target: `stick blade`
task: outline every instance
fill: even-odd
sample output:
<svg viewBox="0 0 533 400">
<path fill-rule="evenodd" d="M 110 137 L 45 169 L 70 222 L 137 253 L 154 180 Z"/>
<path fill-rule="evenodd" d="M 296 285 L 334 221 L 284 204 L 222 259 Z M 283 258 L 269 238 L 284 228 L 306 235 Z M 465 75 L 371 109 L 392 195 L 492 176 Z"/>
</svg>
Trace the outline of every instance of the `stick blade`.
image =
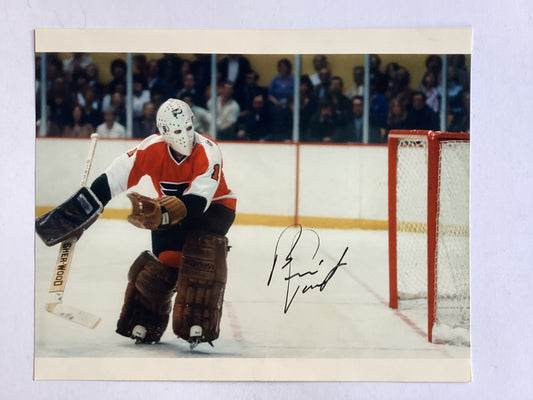
<svg viewBox="0 0 533 400">
<path fill-rule="evenodd" d="M 90 329 L 94 329 L 98 325 L 101 320 L 101 318 L 93 314 L 83 311 L 71 306 L 66 305 L 62 303 L 47 303 L 45 309 L 50 313 L 58 316 L 66 320 L 80 325 Z"/>
</svg>

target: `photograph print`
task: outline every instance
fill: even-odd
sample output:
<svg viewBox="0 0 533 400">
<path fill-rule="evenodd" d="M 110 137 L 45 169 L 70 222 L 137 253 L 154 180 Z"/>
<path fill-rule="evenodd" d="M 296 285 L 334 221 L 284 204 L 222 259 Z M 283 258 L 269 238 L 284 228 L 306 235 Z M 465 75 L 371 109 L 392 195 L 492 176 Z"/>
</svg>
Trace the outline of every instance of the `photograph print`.
<svg viewBox="0 0 533 400">
<path fill-rule="evenodd" d="M 426 36 L 401 29 L 362 44 L 345 39 L 362 31 L 249 31 L 250 35 L 269 35 L 278 48 L 228 46 L 239 31 L 108 31 L 108 42 L 88 41 L 87 30 L 40 29 L 36 31 L 35 72 L 36 147 L 35 196 L 35 379 L 112 380 L 445 381 L 471 381 L 469 207 L 471 30 L 433 30 Z M 121 38 L 142 34 L 167 40 L 156 48 L 136 48 Z M 309 43 L 317 35 L 344 38 L 332 50 Z M 198 50 L 171 41 L 177 36 L 195 38 Z"/>
</svg>

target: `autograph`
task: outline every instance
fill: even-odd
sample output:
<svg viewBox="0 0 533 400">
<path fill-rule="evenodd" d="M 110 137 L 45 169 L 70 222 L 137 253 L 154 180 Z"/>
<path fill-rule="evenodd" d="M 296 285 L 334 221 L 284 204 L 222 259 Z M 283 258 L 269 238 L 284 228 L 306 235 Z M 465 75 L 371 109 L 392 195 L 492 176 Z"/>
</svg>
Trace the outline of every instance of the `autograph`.
<svg viewBox="0 0 533 400">
<path fill-rule="evenodd" d="M 318 288 L 321 292 L 325 289 L 328 283 L 333 277 L 339 267 L 347 265 L 343 260 L 348 250 L 348 247 L 345 248 L 339 260 L 336 264 L 327 274 L 321 282 L 308 284 L 298 283 L 297 287 L 291 291 L 291 282 L 301 282 L 302 278 L 311 276 L 317 274 L 320 270 L 313 268 L 304 272 L 292 272 L 293 264 L 295 260 L 295 252 L 304 232 L 309 232 L 313 236 L 316 243 L 316 247 L 312 256 L 308 262 L 315 264 L 319 267 L 323 265 L 325 259 L 315 260 L 320 246 L 320 238 L 314 229 L 303 229 L 299 223 L 288 227 L 283 230 L 278 239 L 276 244 L 273 263 L 268 280 L 267 286 L 270 286 L 278 261 L 278 251 L 282 239 L 289 230 L 296 229 L 296 233 L 294 233 L 289 251 L 285 259 L 285 263 L 281 266 L 281 270 L 287 270 L 287 275 L 283 278 L 286 282 L 286 288 L 284 309 L 284 313 L 286 314 L 295 298 L 298 293 L 304 294 L 309 291 Z"/>
</svg>

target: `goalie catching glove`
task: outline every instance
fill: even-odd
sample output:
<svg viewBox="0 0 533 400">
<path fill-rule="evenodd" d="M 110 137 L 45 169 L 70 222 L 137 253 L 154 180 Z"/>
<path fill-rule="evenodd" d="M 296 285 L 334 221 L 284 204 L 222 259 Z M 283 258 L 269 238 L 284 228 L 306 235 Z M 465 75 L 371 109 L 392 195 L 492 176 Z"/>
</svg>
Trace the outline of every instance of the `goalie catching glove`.
<svg viewBox="0 0 533 400">
<path fill-rule="evenodd" d="M 132 203 L 132 212 L 127 218 L 129 222 L 138 227 L 152 230 L 163 229 L 179 223 L 186 217 L 187 213 L 186 207 L 182 201 L 176 197 L 172 196 L 166 196 L 158 199 L 154 199 L 133 192 L 128 194 L 128 196 Z"/>
</svg>

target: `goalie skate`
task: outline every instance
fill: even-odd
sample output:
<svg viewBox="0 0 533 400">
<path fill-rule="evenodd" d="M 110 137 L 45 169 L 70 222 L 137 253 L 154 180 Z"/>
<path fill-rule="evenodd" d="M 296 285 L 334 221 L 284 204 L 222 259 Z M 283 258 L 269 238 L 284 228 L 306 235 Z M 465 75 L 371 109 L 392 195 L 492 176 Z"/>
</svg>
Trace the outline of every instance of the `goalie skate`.
<svg viewBox="0 0 533 400">
<path fill-rule="evenodd" d="M 136 340 L 136 343 L 141 343 L 146 336 L 147 331 L 145 327 L 140 325 L 137 325 L 133 328 L 132 333 L 132 338 Z"/>
<path fill-rule="evenodd" d="M 190 345 L 190 349 L 191 351 L 199 345 L 202 341 L 202 337 L 203 333 L 202 331 L 202 327 L 198 325 L 192 325 L 190 329 L 189 339 L 188 341 Z M 213 347 L 214 347 L 211 341 L 207 342 Z"/>
</svg>

